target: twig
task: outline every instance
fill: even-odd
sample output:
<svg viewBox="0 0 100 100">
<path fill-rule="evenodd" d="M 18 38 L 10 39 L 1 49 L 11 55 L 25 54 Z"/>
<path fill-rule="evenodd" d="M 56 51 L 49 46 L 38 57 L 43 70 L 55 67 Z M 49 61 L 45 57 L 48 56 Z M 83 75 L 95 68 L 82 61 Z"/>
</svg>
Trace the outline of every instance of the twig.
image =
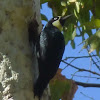
<svg viewBox="0 0 100 100">
<path fill-rule="evenodd" d="M 88 49 L 87 48 L 88 53 L 91 58 L 91 59 L 98 69 L 100 72 L 100 66 L 98 66 L 98 65 L 94 60 L 91 54 L 90 54 Z"/>
<path fill-rule="evenodd" d="M 80 71 L 76 71 L 72 76 L 71 80 L 72 79 L 74 78 L 72 77 L 76 76 L 74 75 Z"/>
<path fill-rule="evenodd" d="M 90 78 L 100 79 L 100 77 L 96 77 L 86 76 L 77 75 L 71 74 L 72 76 L 79 77 Z"/>
<path fill-rule="evenodd" d="M 91 97 L 90 97 L 87 95 L 81 92 L 80 91 L 81 94 L 88 98 L 92 100 L 95 100 Z"/>
<path fill-rule="evenodd" d="M 82 69 L 75 66 L 71 64 L 66 62 L 63 60 L 62 61 L 62 62 L 76 69 L 80 71 L 84 71 L 89 72 L 96 75 L 100 76 L 100 74 L 97 73 L 86 69 Z"/>
<path fill-rule="evenodd" d="M 79 58 L 87 58 L 91 57 L 91 56 L 82 56 L 78 57 L 67 57 L 64 59 L 62 60 L 73 59 L 70 63 L 70 64 L 74 61 Z M 91 55 L 93 56 L 92 57 L 96 57 L 98 55 Z M 63 70 L 67 67 L 68 67 L 68 65 L 64 67 Z"/>
<path fill-rule="evenodd" d="M 98 56 L 95 56 L 95 59 L 98 61 L 94 63 L 96 63 L 99 62 L 100 64 L 100 60 Z M 91 56 L 94 55 L 93 51 Z"/>
<path fill-rule="evenodd" d="M 64 59 L 62 60 L 72 59 L 72 58 L 76 59 L 81 58 L 89 58 L 92 56 L 81 56 L 79 57 L 67 57 Z M 93 58 L 94 57 L 98 55 L 96 55 L 92 55 Z"/>
</svg>

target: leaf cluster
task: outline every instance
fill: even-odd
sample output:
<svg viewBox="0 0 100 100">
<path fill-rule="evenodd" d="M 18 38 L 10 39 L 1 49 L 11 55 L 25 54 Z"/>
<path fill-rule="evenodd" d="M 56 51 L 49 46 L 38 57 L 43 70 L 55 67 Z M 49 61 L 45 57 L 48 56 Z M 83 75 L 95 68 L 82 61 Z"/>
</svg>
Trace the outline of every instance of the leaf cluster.
<svg viewBox="0 0 100 100">
<path fill-rule="evenodd" d="M 98 41 L 100 38 L 100 37 L 97 37 L 95 34 L 96 34 L 100 34 L 99 29 L 100 31 L 100 12 L 99 14 L 100 10 L 100 1 L 98 0 L 87 0 L 89 1 L 85 0 L 41 0 L 41 4 L 48 2 L 48 8 L 49 6 L 52 10 L 53 17 L 54 16 L 59 16 L 57 15 L 63 16 L 71 14 L 74 14 L 74 16 L 70 17 L 66 22 L 63 32 L 65 39 L 66 45 L 70 40 L 71 42 L 72 48 L 75 48 L 75 44 L 74 39 L 76 37 L 81 37 L 82 39 L 82 43 L 83 43 L 85 39 L 85 46 L 82 48 L 86 48 L 84 47 L 88 46 L 90 47 L 90 51 L 96 50 L 99 57 L 100 53 L 98 52 L 100 52 L 100 48 L 99 47 L 100 41 Z M 42 15 L 42 19 L 47 21 L 47 19 L 45 15 Z M 88 39 L 86 40 L 85 34 L 89 35 L 88 36 Z M 93 29 L 95 29 L 95 33 L 94 35 L 93 33 Z M 77 32 L 76 30 L 78 30 L 78 34 Z"/>
</svg>

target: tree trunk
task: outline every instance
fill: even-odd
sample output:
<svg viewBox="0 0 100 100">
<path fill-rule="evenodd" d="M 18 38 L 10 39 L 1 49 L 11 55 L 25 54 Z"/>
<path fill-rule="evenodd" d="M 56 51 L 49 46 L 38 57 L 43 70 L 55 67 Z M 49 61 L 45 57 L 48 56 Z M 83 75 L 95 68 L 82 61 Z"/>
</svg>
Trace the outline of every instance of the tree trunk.
<svg viewBox="0 0 100 100">
<path fill-rule="evenodd" d="M 38 0 L 0 0 L 0 100 L 34 100 L 33 87 L 33 77 L 34 79 L 33 71 L 35 65 L 37 67 L 35 60 L 32 61 L 32 51 L 31 51 L 28 39 L 28 23 L 34 18 L 36 19 L 39 25 L 39 33 L 41 29 L 42 24 L 41 26 L 40 7 L 40 1 Z M 46 95 L 43 100 L 48 100 Z M 35 17 L 33 16 L 36 15 Z M 32 65 L 34 64 L 34 66 Z M 33 64 L 32 63 L 33 61 Z"/>
</svg>

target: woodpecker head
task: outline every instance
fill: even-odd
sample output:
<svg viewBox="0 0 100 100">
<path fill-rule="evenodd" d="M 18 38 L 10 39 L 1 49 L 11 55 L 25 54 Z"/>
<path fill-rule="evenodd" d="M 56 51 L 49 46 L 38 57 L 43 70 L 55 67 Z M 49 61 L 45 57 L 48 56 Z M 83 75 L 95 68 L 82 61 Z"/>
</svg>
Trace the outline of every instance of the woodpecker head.
<svg viewBox="0 0 100 100">
<path fill-rule="evenodd" d="M 61 31 L 62 31 L 64 24 L 67 18 L 68 18 L 73 15 L 66 15 L 68 16 L 65 16 L 61 17 L 63 16 L 58 16 L 51 19 L 48 23 L 48 25 L 52 25 L 57 28 Z"/>
</svg>

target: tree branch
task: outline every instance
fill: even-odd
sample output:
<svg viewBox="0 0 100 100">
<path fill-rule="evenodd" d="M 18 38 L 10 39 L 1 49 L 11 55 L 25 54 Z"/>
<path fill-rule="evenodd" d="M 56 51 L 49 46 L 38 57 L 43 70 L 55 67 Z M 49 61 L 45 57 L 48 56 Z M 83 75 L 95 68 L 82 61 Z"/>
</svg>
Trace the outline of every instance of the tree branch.
<svg viewBox="0 0 100 100">
<path fill-rule="evenodd" d="M 100 87 L 100 84 L 88 83 L 86 83 L 75 81 L 76 84 L 84 87 Z"/>
<path fill-rule="evenodd" d="M 80 71 L 84 71 L 89 72 L 96 75 L 100 76 L 100 74 L 97 73 L 90 70 L 84 69 L 79 68 L 71 64 L 66 62 L 63 60 L 62 61 L 62 62 L 76 69 Z"/>
</svg>

